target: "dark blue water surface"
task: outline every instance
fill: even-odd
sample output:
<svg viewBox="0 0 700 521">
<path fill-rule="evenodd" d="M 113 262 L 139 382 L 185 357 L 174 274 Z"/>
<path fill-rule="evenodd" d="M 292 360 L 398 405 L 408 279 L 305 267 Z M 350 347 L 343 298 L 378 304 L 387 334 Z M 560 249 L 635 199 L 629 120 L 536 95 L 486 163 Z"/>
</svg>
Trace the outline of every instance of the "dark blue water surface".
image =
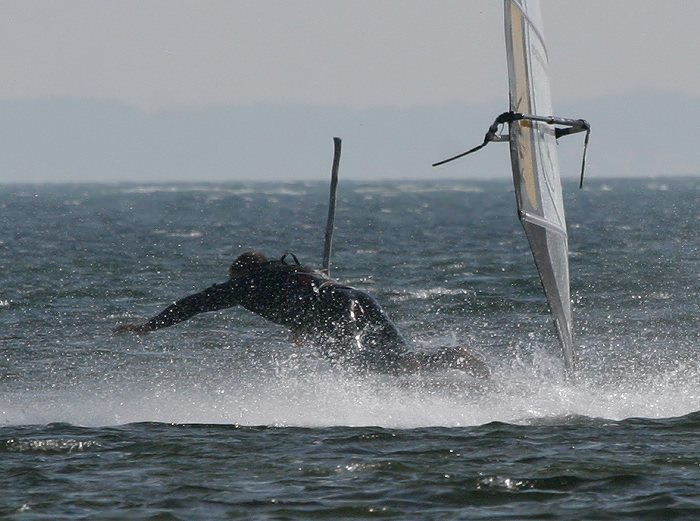
<svg viewBox="0 0 700 521">
<path fill-rule="evenodd" d="M 453 371 L 391 377 L 332 366 L 309 347 L 293 347 L 285 331 L 239 309 L 210 313 L 144 337 L 111 335 L 114 325 L 148 318 L 178 298 L 224 280 L 232 258 L 253 247 L 274 256 L 293 250 L 304 263 L 319 265 L 327 205 L 326 183 L 2 186 L 0 206 L 0 519 L 71 519 L 700 519 L 700 179 L 654 180 L 592 180 L 583 191 L 565 186 L 579 367 L 575 380 L 567 380 L 527 243 L 515 216 L 513 192 L 508 182 L 464 181 L 341 183 L 332 276 L 373 293 L 418 351 L 465 344 L 481 354 L 493 369 L 492 379 L 479 382 Z"/>
</svg>

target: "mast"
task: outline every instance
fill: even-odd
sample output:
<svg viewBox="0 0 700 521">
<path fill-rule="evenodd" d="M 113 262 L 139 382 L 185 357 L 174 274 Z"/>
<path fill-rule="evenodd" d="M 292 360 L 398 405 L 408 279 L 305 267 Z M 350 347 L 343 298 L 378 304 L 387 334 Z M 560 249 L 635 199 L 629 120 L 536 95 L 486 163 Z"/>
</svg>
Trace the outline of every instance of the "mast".
<svg viewBox="0 0 700 521">
<path fill-rule="evenodd" d="M 332 246 L 332 240 L 334 231 L 334 227 L 336 207 L 336 198 L 339 166 L 341 150 L 341 138 L 333 137 L 334 147 L 334 155 L 332 167 L 330 189 L 328 214 L 325 235 L 322 265 L 322 270 L 326 275 L 330 276 L 330 261 Z"/>
</svg>

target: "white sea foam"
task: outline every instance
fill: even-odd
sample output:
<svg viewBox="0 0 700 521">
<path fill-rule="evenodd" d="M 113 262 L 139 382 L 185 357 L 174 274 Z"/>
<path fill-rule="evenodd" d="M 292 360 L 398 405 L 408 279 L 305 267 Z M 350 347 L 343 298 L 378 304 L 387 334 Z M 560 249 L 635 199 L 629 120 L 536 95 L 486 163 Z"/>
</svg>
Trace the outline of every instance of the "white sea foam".
<svg viewBox="0 0 700 521">
<path fill-rule="evenodd" d="M 171 232 L 164 230 L 155 230 L 154 232 L 155 234 L 164 235 L 169 237 L 182 238 L 198 238 L 203 237 L 205 233 L 203 231 L 197 230 L 185 231 Z"/>
<path fill-rule="evenodd" d="M 478 185 L 468 186 L 460 184 L 444 184 L 432 186 L 427 186 L 423 184 L 400 183 L 398 184 L 389 186 L 385 185 L 376 186 L 366 185 L 354 187 L 352 191 L 358 194 L 390 196 L 394 196 L 407 193 L 414 194 L 443 192 L 478 193 L 483 193 L 484 189 Z"/>
<path fill-rule="evenodd" d="M 145 195 L 159 193 L 186 193 L 201 192 L 217 196 L 221 194 L 240 195 L 262 194 L 267 195 L 298 196 L 306 195 L 307 191 L 303 189 L 296 189 L 291 187 L 270 185 L 269 187 L 257 187 L 247 186 L 231 188 L 218 185 L 198 185 L 178 184 L 176 185 L 145 185 L 125 188 L 121 189 L 121 193 L 128 194 L 141 194 Z"/>
<path fill-rule="evenodd" d="M 475 294 L 474 290 L 461 288 L 454 288 L 434 287 L 436 288 L 418 289 L 414 289 L 402 291 L 401 293 L 393 296 L 392 299 L 396 301 L 413 300 L 413 299 L 424 300 L 442 296 L 471 295 Z"/>
<path fill-rule="evenodd" d="M 4 442 L 5 450 L 11 452 L 65 452 L 69 453 L 83 451 L 95 447 L 100 447 L 99 442 L 92 440 L 54 439 L 30 439 L 26 440 L 16 439 L 9 439 Z"/>
</svg>

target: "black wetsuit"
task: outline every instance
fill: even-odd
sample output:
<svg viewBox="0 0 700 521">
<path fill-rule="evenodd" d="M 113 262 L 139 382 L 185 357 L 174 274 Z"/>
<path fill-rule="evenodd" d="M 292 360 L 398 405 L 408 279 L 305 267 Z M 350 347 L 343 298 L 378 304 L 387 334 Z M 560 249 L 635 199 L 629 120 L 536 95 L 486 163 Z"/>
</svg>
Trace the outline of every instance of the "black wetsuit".
<svg viewBox="0 0 700 521">
<path fill-rule="evenodd" d="M 485 363 L 465 348 L 445 348 L 429 353 L 418 353 L 408 350 L 406 342 L 375 300 L 365 292 L 340 284 L 309 268 L 296 264 L 287 264 L 283 260 L 259 262 L 253 269 L 242 269 L 225 283 L 213 285 L 201 292 L 181 299 L 142 325 L 127 325 L 124 330 L 144 332 L 171 326 L 200 313 L 224 309 L 238 305 L 274 323 L 287 327 L 297 339 L 315 344 L 329 360 L 364 369 L 395 373 L 447 367 L 457 368 L 481 377 L 488 376 L 489 371 Z"/>
<path fill-rule="evenodd" d="M 188 319 L 197 314 L 232 307 L 238 305 L 274 323 L 287 327 L 296 338 L 309 341 L 317 345 L 323 354 L 331 360 L 346 361 L 362 367 L 387 370 L 397 369 L 401 358 L 406 354 L 406 342 L 375 300 L 366 293 L 338 283 L 309 268 L 280 261 L 267 261 L 254 270 L 243 275 L 234 277 L 221 284 L 215 284 L 201 292 L 181 299 L 144 324 L 150 330 L 167 327 Z"/>
</svg>

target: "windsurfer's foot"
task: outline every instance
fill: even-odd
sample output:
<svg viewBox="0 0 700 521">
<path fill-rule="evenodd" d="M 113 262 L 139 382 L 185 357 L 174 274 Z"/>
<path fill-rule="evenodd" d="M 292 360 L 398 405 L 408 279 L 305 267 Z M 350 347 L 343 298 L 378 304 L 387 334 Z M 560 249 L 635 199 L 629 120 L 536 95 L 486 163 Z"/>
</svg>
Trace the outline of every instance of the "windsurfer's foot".
<svg viewBox="0 0 700 521">
<path fill-rule="evenodd" d="M 463 347 L 455 348 L 453 357 L 449 365 L 453 368 L 462 370 L 475 377 L 482 378 L 488 378 L 490 375 L 490 369 L 483 359 L 477 356 L 467 348 Z"/>
</svg>

